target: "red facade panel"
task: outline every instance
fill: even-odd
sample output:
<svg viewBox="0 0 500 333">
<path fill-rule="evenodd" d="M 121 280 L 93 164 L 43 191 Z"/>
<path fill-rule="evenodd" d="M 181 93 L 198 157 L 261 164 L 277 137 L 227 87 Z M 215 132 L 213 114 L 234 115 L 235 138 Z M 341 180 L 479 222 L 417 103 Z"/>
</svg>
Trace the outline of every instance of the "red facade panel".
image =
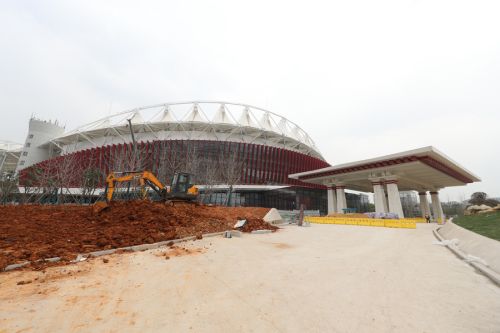
<svg viewBox="0 0 500 333">
<path fill-rule="evenodd" d="M 240 184 L 264 184 L 268 183 L 297 185 L 302 186 L 323 188 L 319 185 L 306 184 L 296 180 L 289 179 L 288 174 L 311 170 L 329 166 L 326 162 L 300 153 L 281 148 L 253 144 L 209 141 L 202 141 L 168 140 L 162 141 L 156 140 L 152 142 L 142 142 L 138 144 L 140 159 L 143 163 L 143 167 L 151 170 L 155 173 L 159 172 L 161 160 L 165 158 L 172 159 L 174 154 L 178 156 L 187 156 L 193 147 L 201 158 L 217 158 L 221 152 L 226 156 L 234 150 L 238 157 L 242 161 L 241 178 Z M 130 157 L 133 150 L 132 144 L 119 144 L 117 145 L 109 145 L 86 150 L 48 160 L 26 169 L 20 173 L 21 182 L 26 180 L 31 169 L 35 167 L 51 172 L 56 172 L 57 168 L 67 164 L 65 159 L 71 159 L 80 167 L 75 171 L 74 178 L 75 187 L 82 178 L 83 170 L 92 167 L 99 168 L 104 175 L 117 168 L 125 167 L 119 163 Z"/>
</svg>

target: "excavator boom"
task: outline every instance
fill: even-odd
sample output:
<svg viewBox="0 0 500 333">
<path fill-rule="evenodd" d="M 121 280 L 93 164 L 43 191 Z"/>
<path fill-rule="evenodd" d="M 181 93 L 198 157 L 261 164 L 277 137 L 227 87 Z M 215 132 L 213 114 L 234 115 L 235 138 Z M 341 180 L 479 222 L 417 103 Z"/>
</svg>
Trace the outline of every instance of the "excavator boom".
<svg viewBox="0 0 500 333">
<path fill-rule="evenodd" d="M 106 201 L 109 202 L 112 200 L 115 187 L 116 183 L 125 182 L 129 182 L 134 180 L 138 180 L 142 190 L 142 196 L 145 197 L 146 193 L 144 186 L 147 185 L 153 189 L 156 192 L 164 199 L 166 191 L 165 186 L 159 181 L 155 175 L 148 171 L 133 171 L 131 172 L 126 172 L 122 173 L 112 172 L 107 176 L 106 181 Z M 124 174 L 120 176 L 120 174 Z"/>
<path fill-rule="evenodd" d="M 144 199 L 147 195 L 146 185 L 152 188 L 159 196 L 163 201 L 174 202 L 174 201 L 193 202 L 198 198 L 198 189 L 193 183 L 193 175 L 188 173 L 179 172 L 174 175 L 170 188 L 166 187 L 154 174 L 149 171 L 131 171 L 127 172 L 111 172 L 106 179 L 106 188 L 105 192 L 106 202 L 99 202 L 95 203 L 93 209 L 96 214 L 108 207 L 109 202 L 111 202 L 116 188 L 116 183 L 138 181 L 141 188 L 141 194 Z"/>
</svg>

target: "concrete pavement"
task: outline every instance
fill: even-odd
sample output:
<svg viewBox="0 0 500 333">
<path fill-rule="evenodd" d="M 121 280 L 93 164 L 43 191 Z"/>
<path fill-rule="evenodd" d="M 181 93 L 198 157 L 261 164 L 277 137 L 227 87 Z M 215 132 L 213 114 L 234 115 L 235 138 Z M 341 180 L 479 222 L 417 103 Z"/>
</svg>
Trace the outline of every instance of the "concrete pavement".
<svg viewBox="0 0 500 333">
<path fill-rule="evenodd" d="M 333 225 L 315 225 L 303 228 L 288 226 L 276 233 L 230 238 L 208 238 L 186 244 L 188 251 L 163 249 L 107 256 L 109 262 L 105 263 L 99 258 L 73 265 L 47 269 L 46 273 L 26 271 L 0 274 L 0 332 L 224 332 L 228 331 L 255 332 L 500 332 L 500 289 L 455 256 L 446 248 L 434 245 L 433 225 L 419 224 L 417 230 Z M 19 280 L 33 280 L 28 285 L 16 285 Z M 165 252 L 169 252 L 169 259 L 165 260 Z"/>
</svg>

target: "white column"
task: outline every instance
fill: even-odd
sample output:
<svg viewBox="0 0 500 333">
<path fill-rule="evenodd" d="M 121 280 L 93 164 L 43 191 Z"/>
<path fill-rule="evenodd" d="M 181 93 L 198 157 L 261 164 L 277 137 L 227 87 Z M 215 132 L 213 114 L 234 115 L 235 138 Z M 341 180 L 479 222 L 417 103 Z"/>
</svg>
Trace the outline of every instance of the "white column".
<svg viewBox="0 0 500 333">
<path fill-rule="evenodd" d="M 444 223 L 444 216 L 442 208 L 440 201 L 438 191 L 433 191 L 435 192 L 430 192 L 431 196 L 433 213 L 434 219 L 437 223 Z"/>
<path fill-rule="evenodd" d="M 419 192 L 419 198 L 420 206 L 422 217 L 428 216 L 430 217 L 431 216 L 429 203 L 426 192 Z"/>
<path fill-rule="evenodd" d="M 400 218 L 404 218 L 404 216 L 401 202 L 398 189 L 397 180 L 393 179 L 390 179 L 385 182 L 387 186 L 388 198 L 389 212 L 396 213 L 399 217 Z"/>
<path fill-rule="evenodd" d="M 345 190 L 344 192 L 345 186 L 336 186 L 337 206 L 337 212 L 339 213 L 343 213 L 343 209 L 346 208 L 347 208 L 345 192 Z"/>
<path fill-rule="evenodd" d="M 328 198 L 328 214 L 332 214 L 337 212 L 337 203 L 336 190 L 334 186 L 328 186 L 327 192 Z"/>
<path fill-rule="evenodd" d="M 385 202 L 385 194 L 384 190 L 383 183 L 379 181 L 373 181 L 372 184 L 373 185 L 374 197 L 375 209 L 376 213 L 385 213 L 387 212 Z"/>
<path fill-rule="evenodd" d="M 383 194 L 383 203 L 385 211 L 385 212 L 389 212 L 388 199 L 388 194 L 387 189 L 382 186 L 384 196 Z"/>
</svg>

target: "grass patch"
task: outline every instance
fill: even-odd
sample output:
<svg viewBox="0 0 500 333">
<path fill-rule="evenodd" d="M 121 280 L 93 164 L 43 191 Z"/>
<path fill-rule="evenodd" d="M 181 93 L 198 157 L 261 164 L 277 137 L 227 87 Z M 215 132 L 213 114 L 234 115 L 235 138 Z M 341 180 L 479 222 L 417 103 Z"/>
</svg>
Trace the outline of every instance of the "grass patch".
<svg viewBox="0 0 500 333">
<path fill-rule="evenodd" d="M 500 211 L 496 211 L 498 212 L 492 213 L 464 216 L 453 219 L 454 223 L 462 227 L 487 237 L 500 241 Z"/>
</svg>

